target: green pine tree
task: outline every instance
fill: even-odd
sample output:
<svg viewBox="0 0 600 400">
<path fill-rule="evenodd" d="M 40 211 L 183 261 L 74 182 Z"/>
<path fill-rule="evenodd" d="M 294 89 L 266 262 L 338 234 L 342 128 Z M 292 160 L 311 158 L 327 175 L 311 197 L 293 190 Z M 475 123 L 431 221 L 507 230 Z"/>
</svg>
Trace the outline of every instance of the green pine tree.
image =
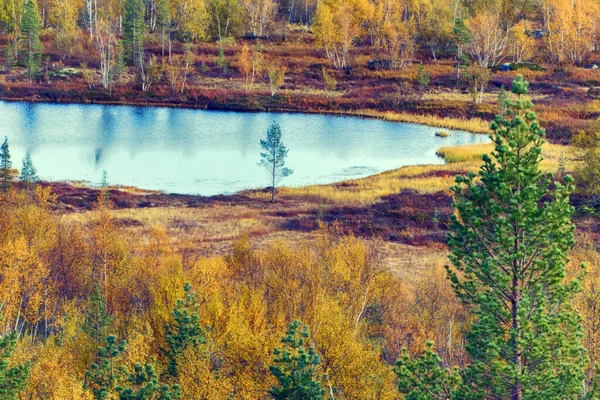
<svg viewBox="0 0 600 400">
<path fill-rule="evenodd" d="M 510 97 L 503 84 L 498 92 L 498 101 L 499 111 L 500 115 L 504 116 L 505 115 L 508 108 L 508 102 L 510 99 Z"/>
<path fill-rule="evenodd" d="M 88 307 L 85 310 L 85 320 L 84 329 L 98 344 L 105 336 L 107 331 L 110 326 L 112 319 L 106 308 L 106 300 L 102 292 L 102 287 L 97 283 L 96 283 L 90 295 Z"/>
<path fill-rule="evenodd" d="M 26 154 L 22 162 L 22 166 L 20 178 L 20 181 L 24 183 L 28 187 L 32 187 L 38 180 L 37 171 L 32 162 L 30 153 L 26 151 Z"/>
<path fill-rule="evenodd" d="M 9 149 L 8 138 L 6 137 L 0 149 L 0 178 L 3 192 L 7 192 L 12 186 L 12 176 L 11 169 L 12 165 L 10 153 Z"/>
<path fill-rule="evenodd" d="M 507 102 L 506 116 L 498 116 L 491 125 L 495 147 L 492 157 L 485 155 L 479 173 L 457 178 L 458 185 L 453 189 L 458 216 L 452 216 L 448 240 L 452 267 L 447 267 L 448 275 L 459 298 L 469 307 L 474 319 L 466 338 L 471 363 L 461 371 L 462 382 L 449 398 L 458 399 L 575 399 L 584 397 L 586 352 L 582 345 L 582 319 L 571 304 L 580 284 L 578 279 L 565 283 L 567 255 L 574 243 L 574 226 L 571 221 L 572 208 L 569 204 L 569 196 L 572 190 L 572 178 L 565 176 L 566 186 L 554 180 L 552 174 L 541 174 L 539 167 L 545 131 L 540 127 L 530 101 L 523 98 L 527 91 L 527 83 L 519 75 L 512 84 L 512 91 L 518 98 Z M 403 394 L 411 393 L 411 386 L 398 385 Z"/>
<path fill-rule="evenodd" d="M 274 364 L 269 367 L 272 374 L 276 377 L 278 384 L 269 390 L 269 394 L 276 400 L 322 400 L 325 394 L 325 389 L 317 377 L 317 369 L 320 363 L 320 358 L 313 346 L 309 346 L 310 334 L 307 326 L 301 327 L 301 322 L 296 320 L 290 324 L 285 336 L 281 339 L 283 349 L 274 348 Z"/>
<path fill-rule="evenodd" d="M 127 387 L 120 389 L 119 400 L 175 400 L 181 398 L 181 388 L 177 385 L 172 386 L 165 384 L 160 384 L 158 377 L 152 364 L 147 364 L 144 366 L 138 363 L 134 366 L 134 370 L 129 376 L 127 380 Z"/>
<path fill-rule="evenodd" d="M 401 357 L 398 361 L 394 370 L 398 377 L 398 386 L 405 395 L 405 400 L 450 399 L 459 386 L 462 381 L 458 368 L 451 370 L 441 367 L 441 360 L 439 356 L 433 349 L 433 343 L 428 341 L 426 350 L 421 356 L 413 360 L 409 356 L 407 350 L 403 348 Z"/>
<path fill-rule="evenodd" d="M 217 65 L 222 72 L 222 73 L 226 73 L 228 68 L 228 64 L 225 56 L 223 44 L 220 40 L 219 42 L 219 47 L 218 54 Z"/>
<path fill-rule="evenodd" d="M 184 287 L 185 294 L 184 299 L 178 299 L 177 304 L 171 315 L 175 322 L 165 325 L 167 348 L 163 350 L 168 359 L 167 373 L 174 378 L 179 377 L 179 364 L 180 358 L 189 347 L 196 347 L 205 343 L 205 333 L 200 324 L 197 301 L 194 293 L 190 284 L 186 283 Z"/>
<path fill-rule="evenodd" d="M 157 8 L 157 27 L 159 30 L 161 35 L 162 49 L 162 56 L 165 57 L 165 45 L 168 33 L 170 36 L 170 26 L 171 24 L 169 12 L 169 8 L 166 0 L 159 0 Z"/>
<path fill-rule="evenodd" d="M 145 30 L 145 23 L 144 19 L 145 13 L 145 6 L 143 0 L 125 0 L 124 6 L 123 23 L 123 37 L 124 47 L 127 55 L 126 59 L 132 65 L 138 64 L 142 61 L 143 55 L 143 37 Z"/>
<path fill-rule="evenodd" d="M 428 86 L 430 82 L 430 75 L 426 72 L 422 63 L 420 63 L 418 67 L 417 74 L 417 81 L 419 85 L 421 92 L 423 92 Z"/>
<path fill-rule="evenodd" d="M 464 50 L 467 44 L 472 41 L 472 36 L 462 18 L 457 18 L 454 25 L 453 30 L 452 41 L 455 48 L 456 54 L 456 85 L 458 86 L 460 78 L 460 70 L 461 66 L 468 65 L 469 59 Z"/>
<path fill-rule="evenodd" d="M 40 74 L 42 50 L 42 48 L 39 36 L 41 31 L 40 24 L 40 17 L 36 0 L 25 0 L 24 9 L 21 25 L 21 42 L 25 49 L 25 64 L 30 82 L 37 76 Z"/>
<path fill-rule="evenodd" d="M 125 341 L 118 342 L 117 336 L 112 335 L 106 336 L 106 346 L 98 348 L 98 362 L 92 364 L 86 374 L 86 387 L 92 394 L 96 400 L 102 400 L 109 399 L 115 392 L 119 390 L 119 385 L 123 380 L 124 370 L 118 363 L 119 356 L 125 351 L 126 343 Z"/>
<path fill-rule="evenodd" d="M 11 366 L 10 360 L 15 349 L 17 341 L 16 335 L 14 334 L 7 335 L 0 337 L 0 399 L 7 400 L 18 400 L 18 394 L 24 390 L 27 385 L 30 372 L 30 368 L 28 364 L 22 364 Z"/>
<path fill-rule="evenodd" d="M 278 181 L 290 175 L 294 172 L 285 166 L 285 160 L 289 151 L 283 143 L 281 129 L 279 123 L 273 122 L 268 129 L 266 138 L 260 140 L 262 151 L 260 154 L 261 159 L 259 165 L 266 169 L 271 179 L 271 202 L 275 202 L 275 188 Z"/>
<path fill-rule="evenodd" d="M 11 44 L 7 44 L 5 47 L 4 53 L 5 61 L 4 65 L 7 72 L 12 70 L 15 66 L 15 58 L 14 54 L 13 47 Z"/>
</svg>

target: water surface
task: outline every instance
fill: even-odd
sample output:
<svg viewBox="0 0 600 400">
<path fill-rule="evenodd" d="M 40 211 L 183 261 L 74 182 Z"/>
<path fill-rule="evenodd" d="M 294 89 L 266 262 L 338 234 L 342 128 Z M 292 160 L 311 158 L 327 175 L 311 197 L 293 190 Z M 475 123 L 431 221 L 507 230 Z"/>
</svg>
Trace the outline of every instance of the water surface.
<svg viewBox="0 0 600 400">
<path fill-rule="evenodd" d="M 107 171 L 110 183 L 177 193 L 211 195 L 268 186 L 268 176 L 258 164 L 260 149 L 259 139 L 264 137 L 269 124 L 274 120 L 282 126 L 284 144 L 290 149 L 287 164 L 295 173 L 282 181 L 282 185 L 297 186 L 318 183 L 327 183 L 365 176 L 407 165 L 444 163 L 434 153 L 440 146 L 482 143 L 489 141 L 488 137 L 453 130 L 448 138 L 435 137 L 437 129 L 424 126 L 350 117 L 304 114 L 268 113 L 246 113 L 148 107 L 0 102 L 0 137 L 8 136 L 13 166 L 20 169 L 22 159 L 26 151 L 30 152 L 40 178 L 51 181 L 82 180 L 93 185 L 100 181 L 103 169 Z"/>
</svg>

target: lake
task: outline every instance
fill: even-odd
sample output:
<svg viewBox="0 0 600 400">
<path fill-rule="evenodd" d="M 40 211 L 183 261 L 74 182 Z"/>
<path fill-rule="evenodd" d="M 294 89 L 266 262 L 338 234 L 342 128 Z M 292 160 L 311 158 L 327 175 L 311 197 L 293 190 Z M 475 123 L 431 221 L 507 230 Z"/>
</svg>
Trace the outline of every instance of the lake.
<svg viewBox="0 0 600 400">
<path fill-rule="evenodd" d="M 444 163 L 435 153 L 440 146 L 484 143 L 489 141 L 487 136 L 452 130 L 448 138 L 435 137 L 438 128 L 362 118 L 308 114 L 268 113 L 246 113 L 148 107 L 0 102 L 0 138 L 8 135 L 13 167 L 20 169 L 24 152 L 29 151 L 40 178 L 49 181 L 65 181 L 82 180 L 93 186 L 100 181 L 103 169 L 107 171 L 109 183 L 175 193 L 210 195 L 232 193 L 245 189 L 269 186 L 268 174 L 258 165 L 260 149 L 259 139 L 265 137 L 268 126 L 274 120 L 281 125 L 284 144 L 290 149 L 286 165 L 294 170 L 294 174 L 283 180 L 281 185 L 294 186 L 328 183 L 362 177 L 408 165 Z"/>
</svg>

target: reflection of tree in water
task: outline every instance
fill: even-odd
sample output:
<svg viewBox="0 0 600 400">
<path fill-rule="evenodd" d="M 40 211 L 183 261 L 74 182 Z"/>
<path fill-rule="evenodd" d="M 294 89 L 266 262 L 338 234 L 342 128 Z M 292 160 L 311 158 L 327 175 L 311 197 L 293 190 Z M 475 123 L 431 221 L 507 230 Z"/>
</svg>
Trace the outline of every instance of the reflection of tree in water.
<svg viewBox="0 0 600 400">
<path fill-rule="evenodd" d="M 114 145 L 115 137 L 115 132 L 118 121 L 115 115 L 116 113 L 113 107 L 104 107 L 100 106 L 100 116 L 97 120 L 96 129 L 96 141 L 94 157 L 95 166 L 97 170 L 102 164 L 104 154 Z"/>
<path fill-rule="evenodd" d="M 40 144 L 41 140 L 39 130 L 40 127 L 38 103 L 25 103 L 23 117 L 23 143 L 24 151 L 27 152 L 34 153 L 34 151 Z"/>
</svg>

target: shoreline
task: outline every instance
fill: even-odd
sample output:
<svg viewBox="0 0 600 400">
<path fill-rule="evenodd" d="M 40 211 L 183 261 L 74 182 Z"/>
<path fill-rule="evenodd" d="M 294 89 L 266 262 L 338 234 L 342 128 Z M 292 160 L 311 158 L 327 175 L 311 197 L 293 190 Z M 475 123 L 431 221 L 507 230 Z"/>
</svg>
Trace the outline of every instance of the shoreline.
<svg viewBox="0 0 600 400">
<path fill-rule="evenodd" d="M 389 122 L 424 125 L 434 128 L 449 129 L 477 134 L 489 134 L 489 122 L 478 117 L 466 119 L 414 113 L 403 111 L 386 111 L 370 108 L 354 110 L 345 110 L 327 109 L 329 110 L 283 107 L 271 107 L 263 108 L 247 106 L 242 106 L 238 103 L 232 102 L 191 102 L 179 103 L 162 99 L 155 101 L 126 101 L 86 98 L 82 101 L 71 98 L 62 98 L 54 99 L 37 95 L 16 97 L 6 95 L 5 91 L 0 90 L 0 101 L 30 103 L 61 104 L 92 105 L 113 106 L 148 107 L 182 109 L 244 113 L 259 113 L 263 112 L 276 113 L 303 114 L 322 115 L 360 118 L 381 120 Z"/>
</svg>

